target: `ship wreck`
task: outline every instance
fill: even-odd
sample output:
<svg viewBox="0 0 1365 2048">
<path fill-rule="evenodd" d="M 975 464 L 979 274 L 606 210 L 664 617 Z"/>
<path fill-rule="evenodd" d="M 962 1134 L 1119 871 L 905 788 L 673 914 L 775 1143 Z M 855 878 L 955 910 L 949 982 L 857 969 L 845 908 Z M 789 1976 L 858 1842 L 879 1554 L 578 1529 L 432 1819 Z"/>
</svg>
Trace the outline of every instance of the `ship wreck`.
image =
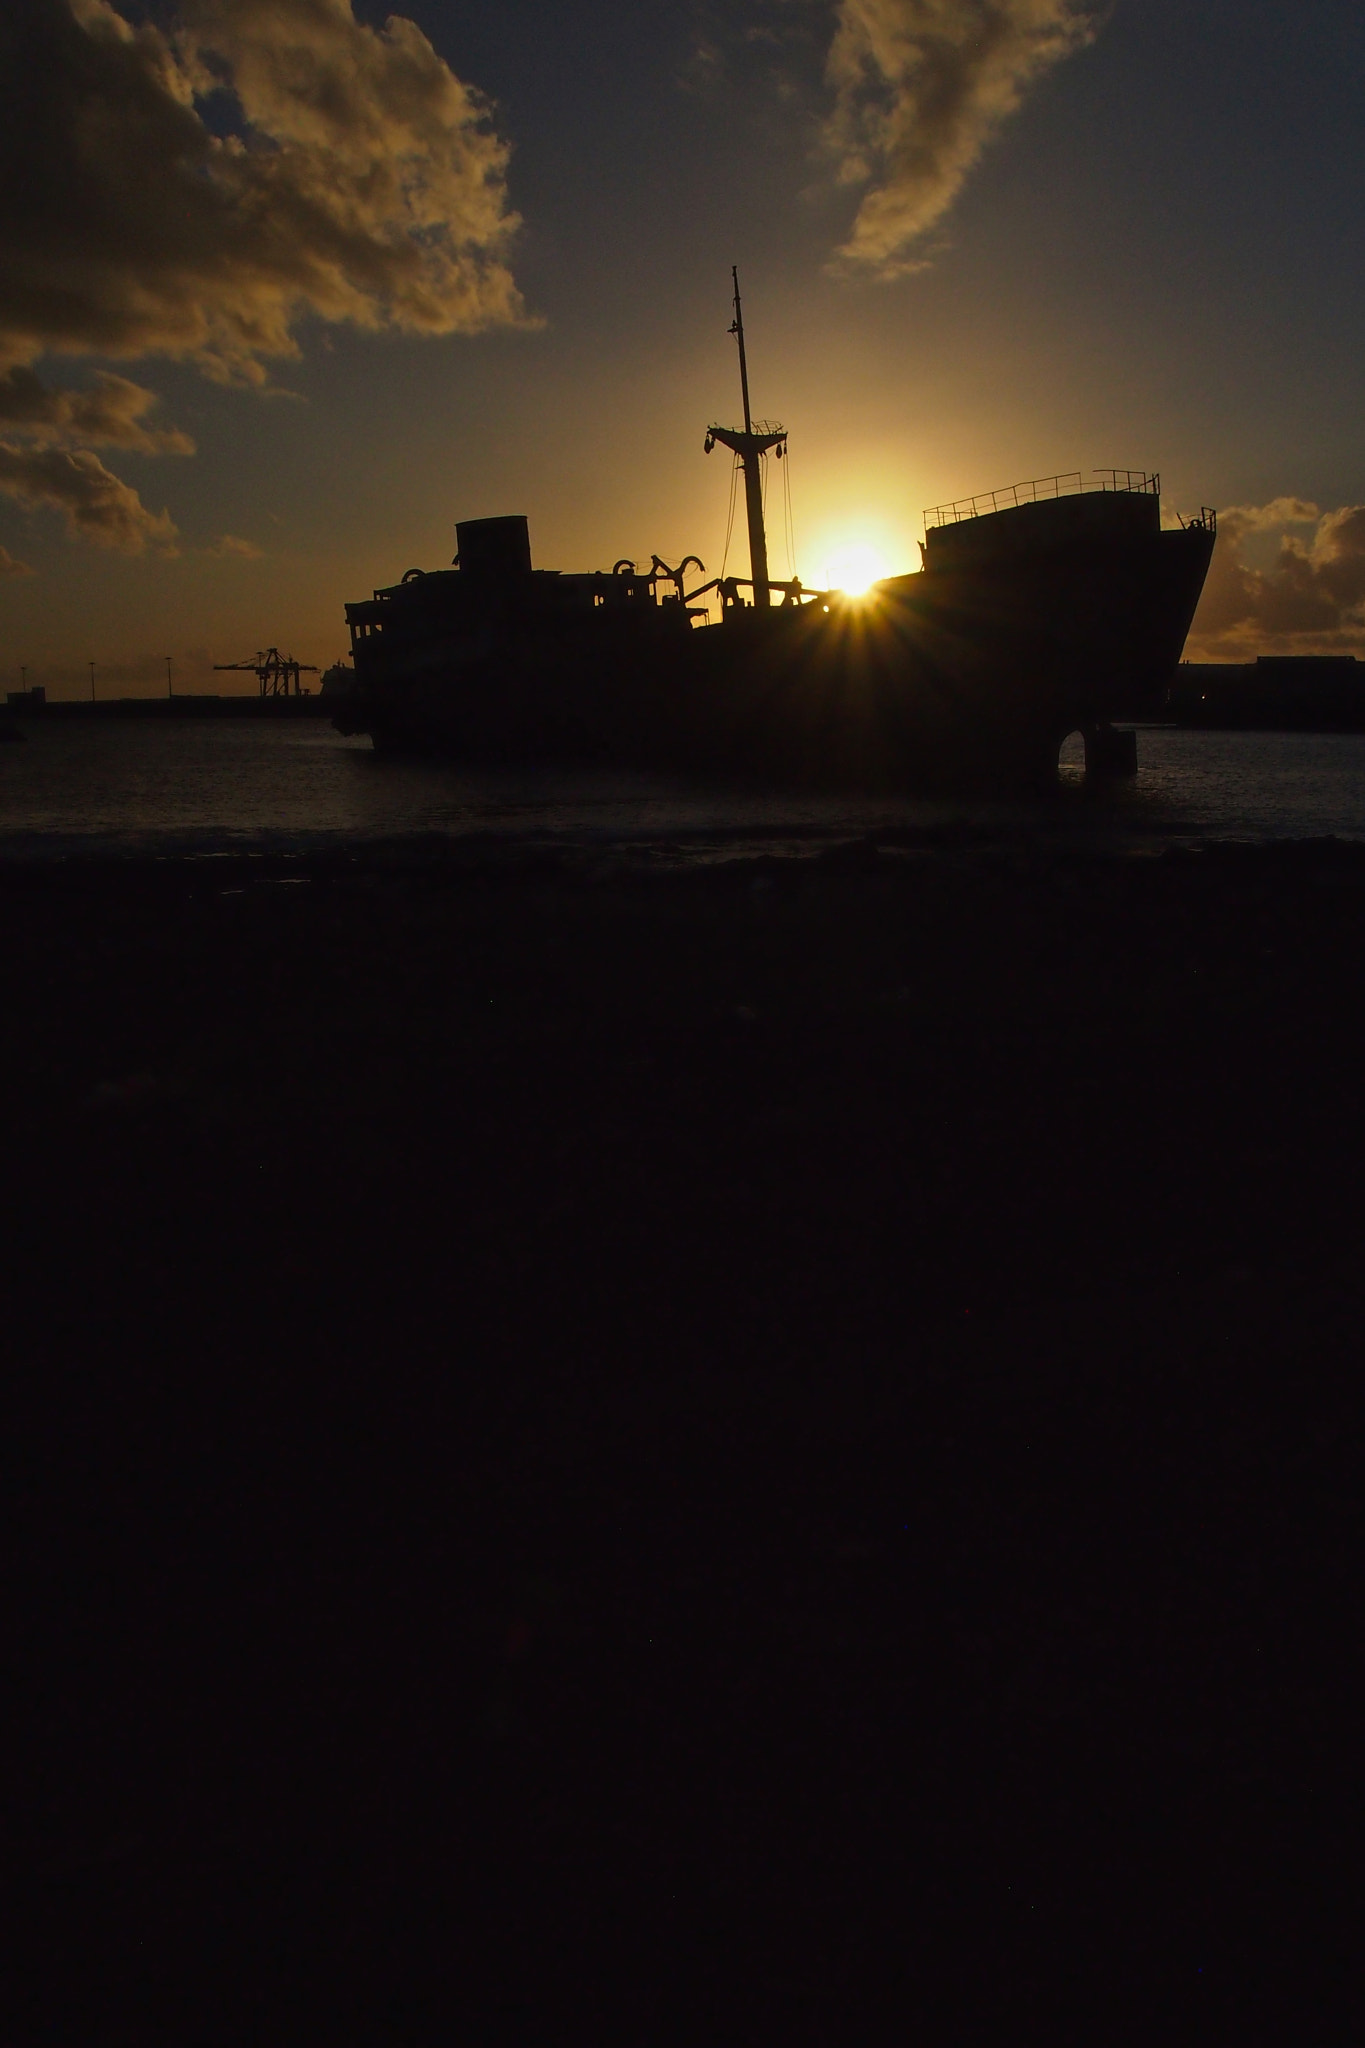
<svg viewBox="0 0 1365 2048">
<path fill-rule="evenodd" d="M 1157 473 L 1122 469 L 1062 474 L 927 509 L 919 570 L 880 579 L 858 598 L 770 576 L 764 520 L 763 462 L 786 456 L 786 428 L 752 416 L 738 273 L 732 273 L 743 426 L 709 425 L 704 446 L 730 449 L 743 475 L 751 573 L 704 581 L 701 561 L 618 560 L 608 572 L 568 573 L 534 567 L 525 516 L 459 522 L 455 562 L 447 570 L 409 570 L 402 580 L 346 607 L 354 671 L 333 716 L 342 732 L 371 734 L 377 749 L 436 752 L 474 763 L 603 762 L 692 776 L 737 777 L 776 786 L 889 792 L 961 787 L 1019 787 L 1055 777 L 1061 741 L 1080 730 L 1090 771 L 1126 772 L 1135 765 L 1135 740 L 1112 721 L 1161 713 L 1212 558 L 1217 515 L 1207 507 L 1165 529 Z"/>
</svg>

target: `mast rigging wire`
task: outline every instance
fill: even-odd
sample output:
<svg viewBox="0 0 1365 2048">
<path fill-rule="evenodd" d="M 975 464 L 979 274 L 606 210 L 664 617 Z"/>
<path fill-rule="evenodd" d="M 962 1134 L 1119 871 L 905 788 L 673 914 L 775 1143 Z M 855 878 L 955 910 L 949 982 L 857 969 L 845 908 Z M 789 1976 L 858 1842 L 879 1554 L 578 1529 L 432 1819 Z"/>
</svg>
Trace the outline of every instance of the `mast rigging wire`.
<svg viewBox="0 0 1365 2048">
<path fill-rule="evenodd" d="M 732 466 L 726 535 L 721 574 L 722 580 L 725 575 L 731 541 L 736 500 L 737 482 L 740 469 L 740 459 L 737 454 L 733 459 Z"/>
</svg>

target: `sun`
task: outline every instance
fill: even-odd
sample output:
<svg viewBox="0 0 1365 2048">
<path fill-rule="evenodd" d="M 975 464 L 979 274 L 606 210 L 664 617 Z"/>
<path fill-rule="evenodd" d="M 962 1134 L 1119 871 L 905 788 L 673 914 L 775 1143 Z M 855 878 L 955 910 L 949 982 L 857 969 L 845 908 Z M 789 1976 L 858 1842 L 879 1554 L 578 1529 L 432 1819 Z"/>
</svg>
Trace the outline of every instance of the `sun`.
<svg viewBox="0 0 1365 2048">
<path fill-rule="evenodd" d="M 826 558 L 821 571 L 820 582 L 826 589 L 838 589 L 848 596 L 863 596 L 871 585 L 891 573 L 889 562 L 876 547 L 864 541 L 851 541 L 836 546 Z"/>
</svg>

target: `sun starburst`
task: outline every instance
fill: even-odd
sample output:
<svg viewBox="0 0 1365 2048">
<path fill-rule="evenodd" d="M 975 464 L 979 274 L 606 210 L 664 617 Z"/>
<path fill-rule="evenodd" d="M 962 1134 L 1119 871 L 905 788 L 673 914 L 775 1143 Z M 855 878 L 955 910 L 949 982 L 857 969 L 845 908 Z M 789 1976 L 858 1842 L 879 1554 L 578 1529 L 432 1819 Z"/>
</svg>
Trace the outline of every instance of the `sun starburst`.
<svg viewBox="0 0 1365 2048">
<path fill-rule="evenodd" d="M 850 540 L 835 546 L 826 557 L 819 580 L 824 587 L 839 590 L 849 597 L 865 595 L 873 584 L 890 573 L 890 565 L 877 547 L 863 540 Z"/>
</svg>

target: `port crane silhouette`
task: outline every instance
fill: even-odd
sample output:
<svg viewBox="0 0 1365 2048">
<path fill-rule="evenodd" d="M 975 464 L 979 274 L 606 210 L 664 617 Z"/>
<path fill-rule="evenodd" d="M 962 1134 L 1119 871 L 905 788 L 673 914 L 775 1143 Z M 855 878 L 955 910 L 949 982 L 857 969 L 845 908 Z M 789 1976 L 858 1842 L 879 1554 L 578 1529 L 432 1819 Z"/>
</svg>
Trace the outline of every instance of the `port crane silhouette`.
<svg viewBox="0 0 1365 2048">
<path fill-rule="evenodd" d="M 317 665 L 303 664 L 281 653 L 273 646 L 253 656 L 232 664 L 214 664 L 215 671 L 252 672 L 257 676 L 262 697 L 308 694 L 301 689 L 299 678 L 302 672 L 318 674 Z"/>
</svg>

